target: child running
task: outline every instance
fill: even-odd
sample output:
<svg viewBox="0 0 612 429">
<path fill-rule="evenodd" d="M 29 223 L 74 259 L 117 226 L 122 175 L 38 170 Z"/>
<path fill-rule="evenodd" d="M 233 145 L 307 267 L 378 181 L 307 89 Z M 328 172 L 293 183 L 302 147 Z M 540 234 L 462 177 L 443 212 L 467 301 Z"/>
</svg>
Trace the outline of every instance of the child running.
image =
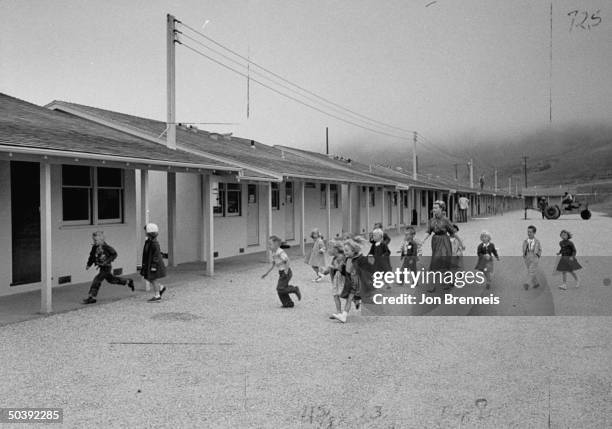
<svg viewBox="0 0 612 429">
<path fill-rule="evenodd" d="M 368 264 L 367 258 L 362 255 L 361 246 L 355 241 L 351 239 L 344 242 L 345 272 L 344 287 L 340 297 L 345 299 L 345 304 L 344 311 L 333 314 L 332 317 L 343 323 L 346 323 L 351 307 L 352 302 L 355 301 L 356 310 L 360 307 L 360 295 L 362 282 L 360 276 L 360 264 Z"/>
<path fill-rule="evenodd" d="M 147 238 L 144 244 L 143 249 L 142 264 L 140 274 L 153 285 L 154 296 L 147 301 L 152 302 L 160 302 L 163 294 L 166 290 L 166 287 L 160 284 L 158 280 L 166 276 L 166 270 L 157 237 L 159 232 L 158 226 L 153 223 L 149 223 L 145 227 Z"/>
<path fill-rule="evenodd" d="M 96 298 L 100 287 L 104 280 L 111 284 L 127 285 L 134 292 L 134 283 L 132 279 L 124 279 L 113 275 L 112 270 L 112 263 L 118 256 L 114 248 L 107 244 L 102 231 L 97 231 L 92 234 L 93 243 L 86 266 L 87 271 L 93 264 L 100 270 L 93 280 L 90 288 L 88 298 L 83 300 L 83 304 L 92 304 L 97 302 Z"/>
<path fill-rule="evenodd" d="M 392 271 L 390 260 L 390 251 L 384 239 L 384 234 L 382 229 L 378 228 L 372 232 L 372 244 L 368 256 L 372 264 L 373 261 L 374 269 L 375 271 L 386 272 Z M 391 289 L 391 286 L 387 284 L 387 289 Z"/>
<path fill-rule="evenodd" d="M 313 241 L 313 246 L 311 250 L 310 254 L 308 254 L 305 260 L 306 263 L 311 266 L 316 275 L 312 282 L 320 282 L 323 278 L 320 272 L 321 268 L 325 267 L 325 254 L 326 250 L 324 241 L 322 236 L 317 228 L 312 230 L 311 235 L 310 235 Z"/>
<path fill-rule="evenodd" d="M 336 314 L 340 314 L 342 311 L 340 298 L 344 289 L 346 272 L 345 265 L 345 258 L 343 246 L 342 242 L 337 242 L 330 250 L 330 255 L 332 259 L 328 268 L 324 272 L 324 274 L 330 274 L 332 287 L 332 294 L 336 308 Z M 335 318 L 333 314 L 331 315 L 330 320 Z"/>
<path fill-rule="evenodd" d="M 490 289 L 494 271 L 493 256 L 499 261 L 500 260 L 496 249 L 494 243 L 491 242 L 491 236 L 489 232 L 483 231 L 480 236 L 481 243 L 479 245 L 477 249 L 478 261 L 475 269 L 484 272 L 486 280 L 486 284 L 485 289 Z"/>
<path fill-rule="evenodd" d="M 290 296 L 291 293 L 295 294 L 298 300 L 301 300 L 302 296 L 299 287 L 288 285 L 292 277 L 292 272 L 289 264 L 290 260 L 286 252 L 280 248 L 282 241 L 278 236 L 270 236 L 268 244 L 273 258 L 272 265 L 268 271 L 260 277 L 263 279 L 275 268 L 279 270 L 279 278 L 277 284 L 277 292 L 283 308 L 291 308 L 295 306 Z"/>
<path fill-rule="evenodd" d="M 454 232 L 450 237 L 452 253 L 451 254 L 451 268 L 454 270 L 461 270 L 463 267 L 463 251 L 466 250 L 462 240 L 458 234 L 459 228 L 456 224 L 453 224 L 453 228 Z"/>
<path fill-rule="evenodd" d="M 562 230 L 560 233 L 561 240 L 559 244 L 560 246 L 560 251 L 556 254 L 561 256 L 556 268 L 556 270 L 562 273 L 563 283 L 558 287 L 563 290 L 567 290 L 566 276 L 568 272 L 573 277 L 576 282 L 576 288 L 580 288 L 580 281 L 575 271 L 580 269 L 583 267 L 576 261 L 576 248 L 574 244 L 571 240 L 572 236 L 570 232 L 566 230 Z"/>
<path fill-rule="evenodd" d="M 537 278 L 537 272 L 542 249 L 540 242 L 535 236 L 537 229 L 533 224 L 527 227 L 527 234 L 528 238 L 523 241 L 523 256 L 527 271 L 527 277 L 524 284 L 524 289 L 528 290 L 531 285 L 534 288 L 540 287 Z"/>
<path fill-rule="evenodd" d="M 419 247 L 414 239 L 415 235 L 415 229 L 411 226 L 406 228 L 404 240 L 401 245 L 399 252 L 401 254 L 402 264 L 401 270 L 406 269 L 412 272 L 417 272 L 418 253 Z M 416 288 L 416 284 L 411 286 Z"/>
</svg>

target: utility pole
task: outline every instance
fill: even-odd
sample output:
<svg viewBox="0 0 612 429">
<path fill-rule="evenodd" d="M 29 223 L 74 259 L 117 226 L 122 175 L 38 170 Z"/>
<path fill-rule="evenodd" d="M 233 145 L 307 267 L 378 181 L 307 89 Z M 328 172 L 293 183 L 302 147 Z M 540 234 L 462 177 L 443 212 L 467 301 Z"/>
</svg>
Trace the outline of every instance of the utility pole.
<svg viewBox="0 0 612 429">
<path fill-rule="evenodd" d="M 329 155 L 329 131 L 327 126 L 326 129 L 326 154 Z"/>
<path fill-rule="evenodd" d="M 470 159 L 469 163 L 470 181 L 470 188 L 474 188 L 474 183 L 473 164 L 473 159 Z"/>
<path fill-rule="evenodd" d="M 417 181 L 417 133 L 415 130 L 413 133 L 413 179 Z"/>
<path fill-rule="evenodd" d="M 167 13 L 167 121 L 166 144 L 169 149 L 176 149 L 176 101 L 175 68 L 175 58 L 176 26 L 177 21 L 173 15 Z"/>
<path fill-rule="evenodd" d="M 527 177 L 527 161 L 528 157 L 527 156 L 523 156 L 524 164 L 524 184 L 525 190 L 528 186 Z"/>
<path fill-rule="evenodd" d="M 498 172 L 497 168 L 495 168 L 494 173 L 494 190 L 497 191 L 498 189 Z"/>
</svg>

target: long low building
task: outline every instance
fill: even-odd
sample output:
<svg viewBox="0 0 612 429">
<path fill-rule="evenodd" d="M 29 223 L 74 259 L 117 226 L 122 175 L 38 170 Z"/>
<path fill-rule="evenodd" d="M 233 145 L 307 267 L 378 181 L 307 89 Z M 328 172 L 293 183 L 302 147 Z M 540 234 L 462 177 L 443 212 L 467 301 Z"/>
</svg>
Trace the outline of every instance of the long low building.
<svg viewBox="0 0 612 429">
<path fill-rule="evenodd" d="M 43 294 L 43 311 L 50 311 L 52 287 L 88 281 L 92 275 L 84 269 L 93 231 L 102 230 L 120 255 L 115 266 L 118 273 L 130 274 L 136 271 L 144 238 L 143 225 L 148 222 L 159 223 L 161 248 L 167 252 L 169 265 L 198 261 L 205 262 L 207 274 L 213 275 L 215 259 L 266 250 L 267 237 L 274 233 L 304 251 L 310 230 L 317 228 L 329 239 L 345 232 L 364 233 L 377 221 L 389 228 L 425 224 L 434 199 L 446 199 L 453 211 L 456 193 L 465 191 L 432 181 L 416 180 L 394 170 L 281 146 L 271 146 L 252 140 L 214 133 L 183 125 L 177 126 L 176 147 L 166 145 L 167 123 L 63 101 L 55 101 L 43 108 L 0 93 L 0 214 L 3 220 L 0 235 L 9 245 L 0 249 L 0 296 L 40 288 Z M 479 195 L 473 190 L 466 191 L 477 205 L 477 198 L 493 198 L 493 194 Z M 508 195 L 497 195 L 508 205 L 516 199 Z"/>
</svg>

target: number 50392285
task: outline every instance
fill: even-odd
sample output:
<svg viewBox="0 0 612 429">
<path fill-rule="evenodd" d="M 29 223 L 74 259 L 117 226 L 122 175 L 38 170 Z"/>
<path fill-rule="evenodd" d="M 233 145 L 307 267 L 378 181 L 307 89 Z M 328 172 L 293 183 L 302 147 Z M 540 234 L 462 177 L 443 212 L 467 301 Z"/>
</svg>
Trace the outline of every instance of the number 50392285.
<svg viewBox="0 0 612 429">
<path fill-rule="evenodd" d="M 0 423 L 63 423 L 63 410 L 59 408 L 0 408 Z"/>
</svg>

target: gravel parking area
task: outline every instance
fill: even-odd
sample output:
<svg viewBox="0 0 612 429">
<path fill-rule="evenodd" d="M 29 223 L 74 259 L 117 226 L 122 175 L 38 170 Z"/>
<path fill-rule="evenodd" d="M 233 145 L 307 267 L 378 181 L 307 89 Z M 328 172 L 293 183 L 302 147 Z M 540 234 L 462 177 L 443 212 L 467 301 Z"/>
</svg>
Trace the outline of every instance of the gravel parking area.
<svg viewBox="0 0 612 429">
<path fill-rule="evenodd" d="M 63 407 L 65 427 L 90 427 L 333 428 L 604 428 L 612 426 L 612 373 L 611 369 L 612 319 L 603 317 L 364 317 L 352 313 L 346 325 L 328 319 L 333 307 L 329 282 L 311 283 L 311 270 L 297 257 L 293 259 L 294 284 L 299 285 L 305 297 L 292 309 L 281 309 L 275 290 L 275 277 L 259 279 L 267 265 L 259 263 L 169 289 L 161 303 L 147 303 L 145 297 L 137 296 L 108 304 L 1 327 L 0 394 L 4 407 Z M 546 255 L 556 254 L 559 229 L 572 229 L 580 255 L 610 256 L 612 251 L 602 233 L 612 228 L 612 218 L 596 215 L 588 222 L 565 218 L 555 221 L 534 220 Z M 480 229 L 488 228 L 503 255 L 518 255 L 527 223 L 517 212 L 460 226 L 468 247 L 474 254 Z M 612 287 L 599 286 L 609 301 Z"/>
</svg>

